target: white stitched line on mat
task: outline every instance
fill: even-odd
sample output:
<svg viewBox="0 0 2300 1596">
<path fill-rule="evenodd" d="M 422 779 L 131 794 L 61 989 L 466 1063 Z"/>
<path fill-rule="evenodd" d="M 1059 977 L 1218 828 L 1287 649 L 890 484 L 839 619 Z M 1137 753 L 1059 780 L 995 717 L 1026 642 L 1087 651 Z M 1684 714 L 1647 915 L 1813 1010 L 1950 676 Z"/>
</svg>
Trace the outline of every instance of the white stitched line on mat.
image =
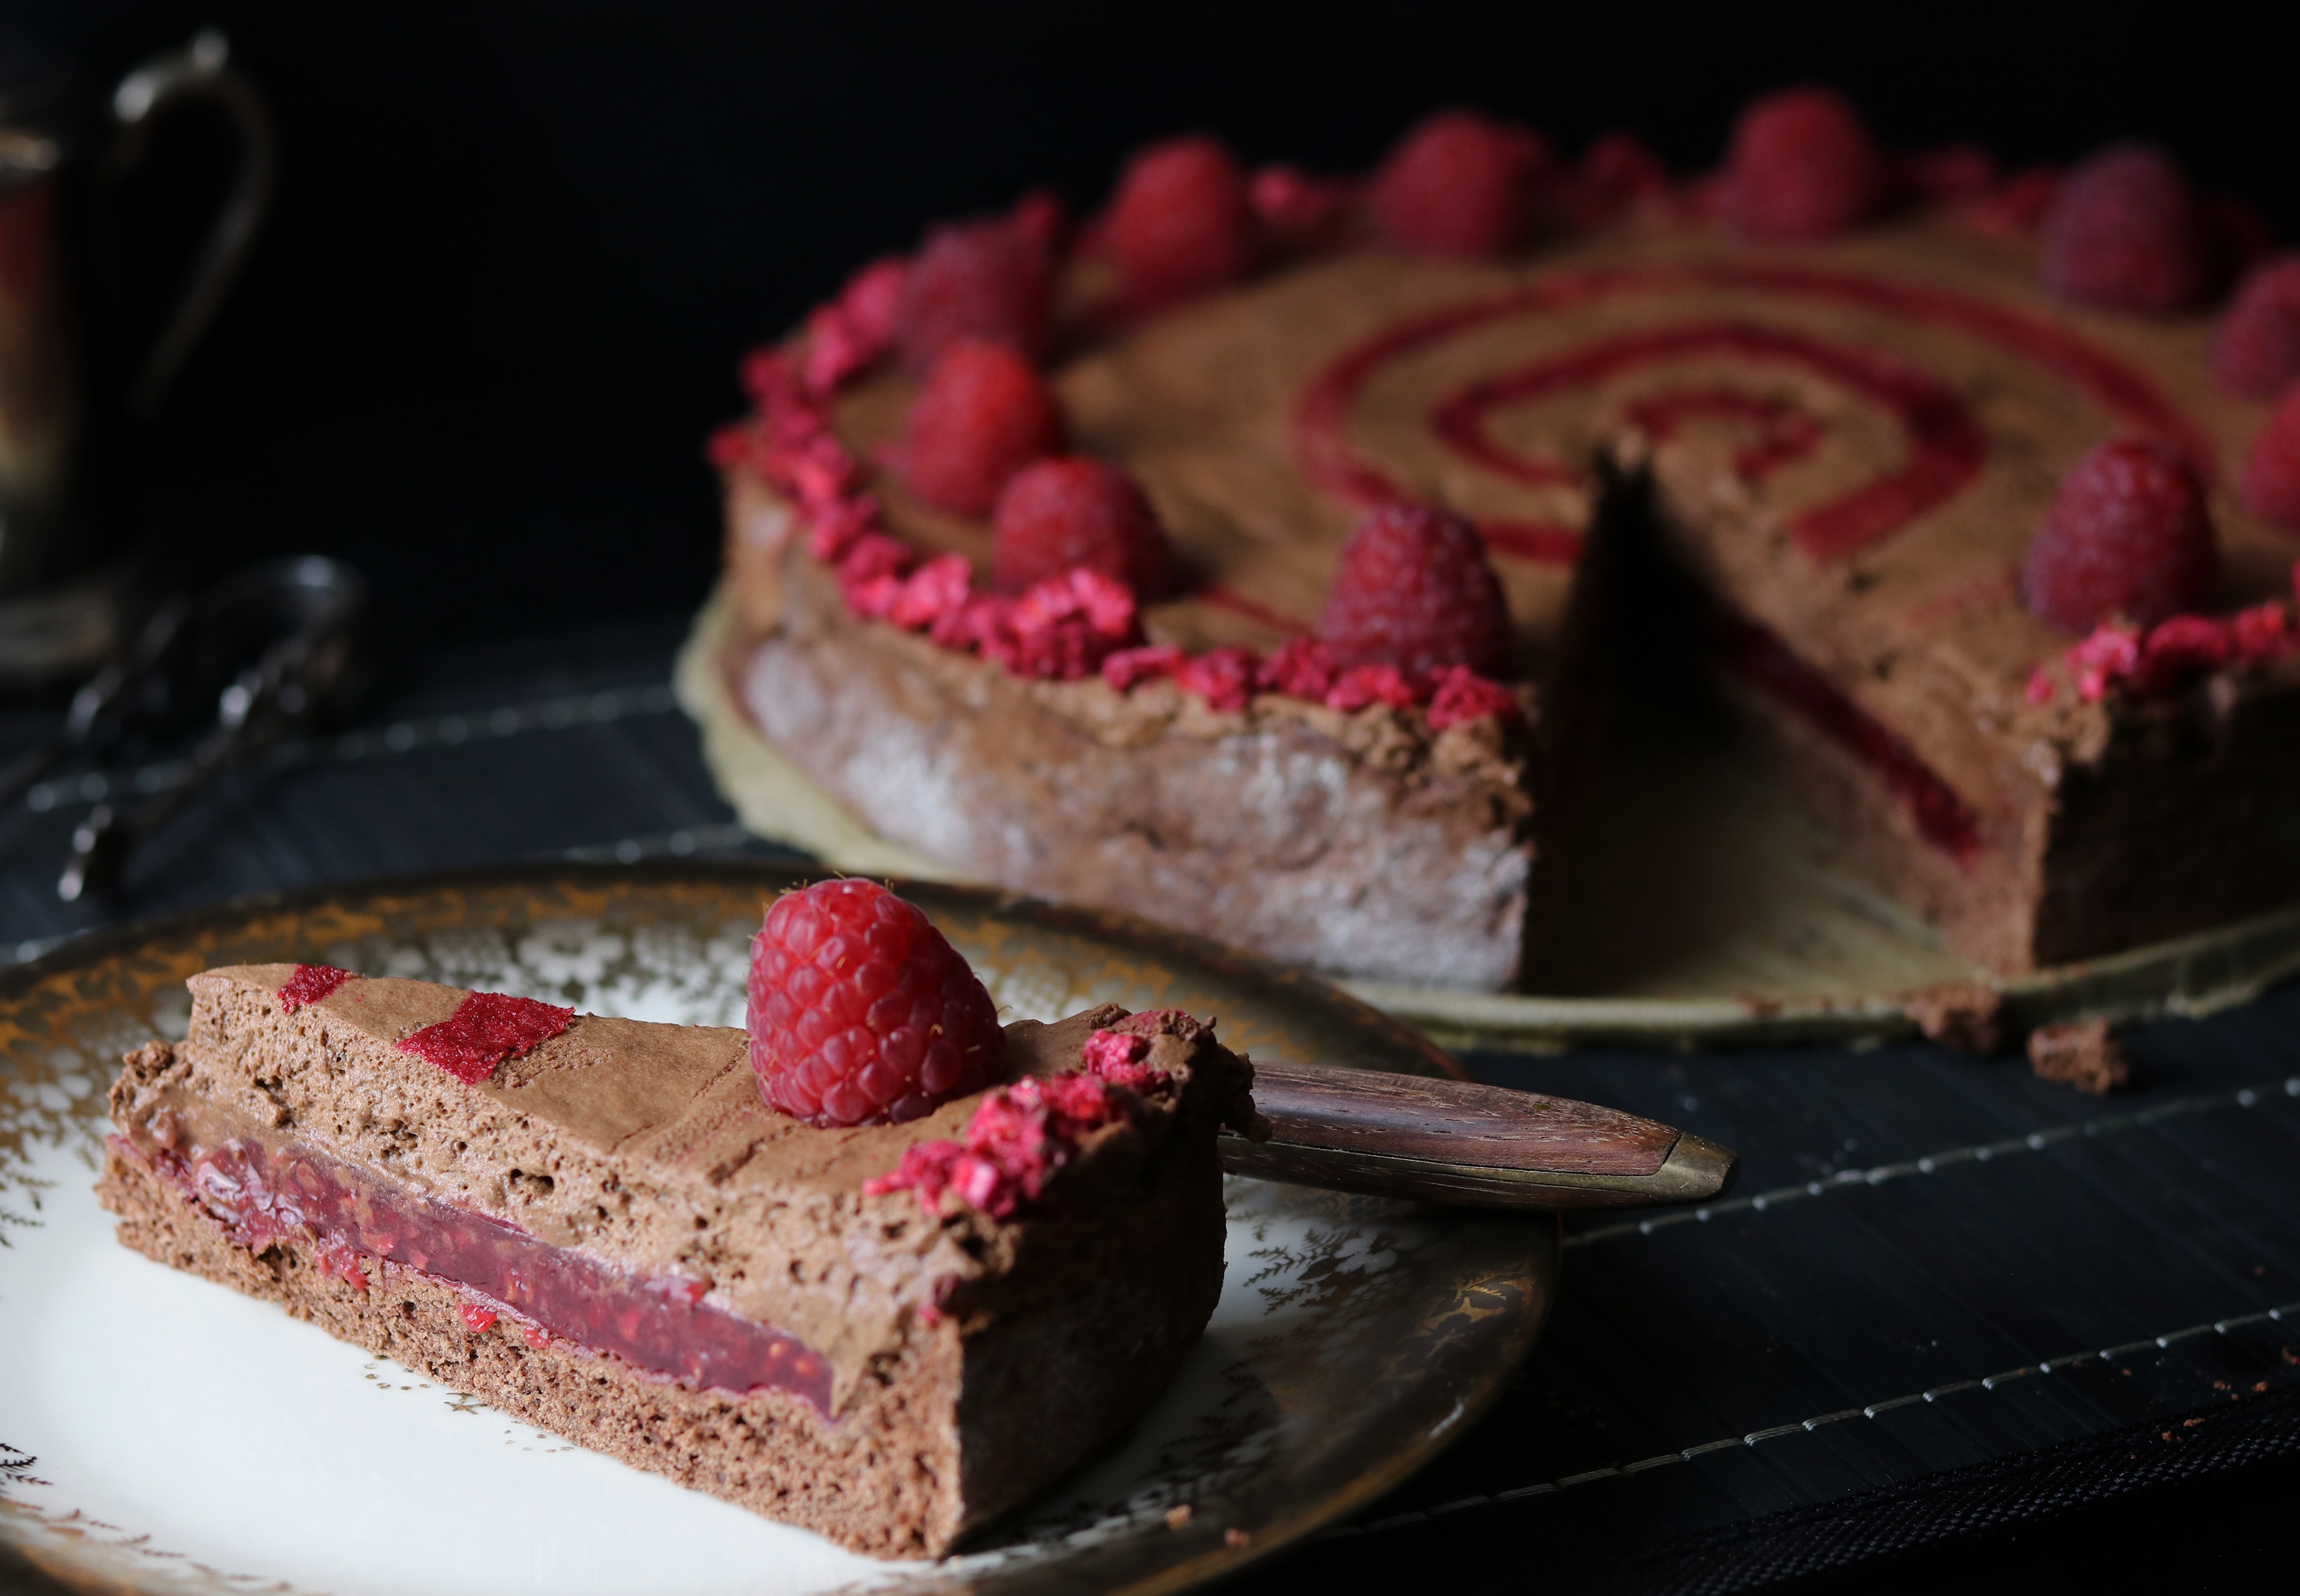
<svg viewBox="0 0 2300 1596">
<path fill-rule="evenodd" d="M 672 689 L 663 683 L 584 694 L 365 727 L 332 736 L 299 739 L 283 744 L 264 756 L 272 764 L 346 762 L 430 748 L 486 742 L 539 731 L 602 725 L 627 718 L 664 714 L 676 708 Z M 99 802 L 115 795 L 155 794 L 181 781 L 190 768 L 188 760 L 152 763 L 129 771 L 96 772 L 40 782 L 26 791 L 22 802 L 31 810 L 44 812 L 71 802 Z"/>
<path fill-rule="evenodd" d="M 1570 1248 L 1629 1234 L 1645 1235 L 1672 1226 L 1737 1212 L 1763 1213 L 1779 1205 L 1848 1189 L 1872 1186 L 1912 1176 L 1932 1175 L 1956 1165 L 1988 1162 L 1998 1157 L 2044 1150 L 2062 1143 L 2148 1126 L 2166 1119 L 2230 1107 L 2250 1109 L 2275 1098 L 2300 1098 L 2300 1076 L 2261 1083 L 2226 1093 L 2168 1101 L 2134 1112 L 2059 1126 L 1997 1142 L 1944 1151 L 1912 1160 L 1857 1170 L 1842 1170 L 1830 1177 L 1588 1229 L 1568 1234 L 1563 1244 Z"/>
<path fill-rule="evenodd" d="M 1703 1454 L 1736 1448 L 1751 1448 L 1786 1436 L 1810 1433 L 1824 1426 L 1865 1417 L 1872 1419 L 1893 1409 L 1972 1390 L 1993 1392 L 2010 1383 L 2096 1359 L 2112 1363 L 2129 1352 L 2166 1349 L 2179 1341 L 2208 1334 L 2222 1334 L 2268 1322 L 2300 1324 L 2300 1301 L 2273 1309 L 2185 1327 L 2111 1348 L 2070 1353 L 1988 1376 L 1949 1383 L 1916 1392 L 1707 1442 L 1618 1466 L 1597 1468 L 1551 1481 L 1449 1501 L 1422 1511 L 1398 1513 L 1360 1525 L 1337 1526 L 1321 1539 L 1361 1534 L 1429 1521 L 1433 1517 L 1481 1506 L 1553 1493 L 1596 1480 L 1623 1476 L 1662 1467 L 1687 1462 Z"/>
</svg>

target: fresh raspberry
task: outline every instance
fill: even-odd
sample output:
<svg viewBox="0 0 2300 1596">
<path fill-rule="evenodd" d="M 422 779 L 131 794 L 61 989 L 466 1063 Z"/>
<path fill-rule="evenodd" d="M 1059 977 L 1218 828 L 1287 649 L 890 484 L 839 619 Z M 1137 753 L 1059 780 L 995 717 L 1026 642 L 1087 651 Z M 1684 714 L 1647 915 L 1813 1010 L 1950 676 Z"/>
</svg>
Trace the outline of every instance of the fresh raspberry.
<svg viewBox="0 0 2300 1596">
<path fill-rule="evenodd" d="M 2255 515 L 2288 530 L 2300 533 L 2300 385 L 2287 393 L 2254 440 L 2243 472 L 2240 489 L 2246 504 Z M 2296 583 L 2300 583 L 2300 570 L 2296 570 Z"/>
<path fill-rule="evenodd" d="M 855 272 L 842 287 L 837 303 L 854 333 L 877 353 L 890 347 L 896 337 L 903 296 L 911 262 L 897 254 L 879 259 Z"/>
<path fill-rule="evenodd" d="M 999 496 L 995 513 L 994 576 L 997 590 L 1012 595 L 1073 568 L 1084 567 L 1129 585 L 1145 602 L 1164 596 L 1175 586 L 1176 561 L 1155 512 L 1139 486 L 1125 472 L 1095 459 L 1076 456 L 1038 461 L 1014 474 Z"/>
<path fill-rule="evenodd" d="M 2204 491 L 2189 462 L 2162 444 L 2123 438 L 2101 445 L 2087 454 L 2064 478 L 2044 525 L 2030 543 L 2024 562 L 2022 593 L 2030 611 L 2071 633 L 2083 633 L 2112 618 L 2148 628 L 2177 612 L 2209 607 L 2219 582 L 2217 555 Z"/>
<path fill-rule="evenodd" d="M 912 406 L 906 439 L 907 475 L 911 489 L 928 503 L 961 515 L 981 517 L 991 511 L 1008 479 L 1024 466 L 1062 449 L 1062 424 L 1053 397 L 1029 362 L 1005 345 L 971 340 L 954 345 L 939 359 Z"/>
<path fill-rule="evenodd" d="M 748 1010 L 751 1059 L 769 1105 L 815 1126 L 838 1126 L 907 1121 L 951 1100 L 988 1087 L 1002 1075 L 1006 1053 L 994 1004 L 965 961 L 919 909 L 868 880 L 834 879 L 781 895 L 771 908 L 753 944 Z"/>
<path fill-rule="evenodd" d="M 2164 315 L 2194 304 L 2211 288 L 2214 250 L 2198 206 L 2179 168 L 2163 152 L 2146 144 L 2124 143 L 2102 150 L 2070 171 L 2059 185 L 2043 224 L 2042 276 L 2046 288 L 2062 298 L 2099 308 Z"/>
<path fill-rule="evenodd" d="M 963 340 L 981 340 L 1004 344 L 1034 364 L 1044 356 L 1049 344 L 1053 275 L 1050 254 L 1045 243 L 1009 217 L 934 228 L 903 283 L 896 336 L 904 363 L 914 375 L 930 371 L 947 350 Z"/>
<path fill-rule="evenodd" d="M 1857 113 L 1842 96 L 1827 88 L 1805 86 L 1757 98 L 1744 108 L 1734 128 L 1721 199 L 1728 227 L 1745 237 L 1762 240 L 1812 240 L 1840 234 L 1864 220 L 1875 208 L 1882 191 L 1883 163 Z"/>
<path fill-rule="evenodd" d="M 2300 254 L 2292 254 L 2255 268 L 2241 283 L 2221 325 L 2212 355 L 2212 373 L 2221 387 L 2232 393 L 2256 399 L 2274 399 L 2300 379 Z"/>
<path fill-rule="evenodd" d="M 1259 238 L 1246 179 L 1229 152 L 1214 138 L 1200 137 L 1173 139 L 1140 151 L 1129 162 L 1102 233 L 1130 300 L 1140 305 L 1162 303 L 1241 278 L 1253 263 Z"/>
<path fill-rule="evenodd" d="M 1529 130 L 1462 110 L 1435 114 L 1411 131 L 1389 155 L 1374 180 L 1372 205 L 1382 233 L 1401 247 L 1424 254 L 1474 258 L 1500 254 L 1519 242 L 1529 229 L 1538 187 L 1551 167 L 1551 151 L 1543 137 Z"/>
<path fill-rule="evenodd" d="M 1510 623 L 1499 584 L 1471 523 L 1443 511 L 1413 505 L 1376 509 L 1364 519 L 1345 547 L 1316 632 L 1340 666 L 1385 662 L 1418 676 L 1463 664 L 1485 676 L 1501 675 L 1509 658 Z"/>
<path fill-rule="evenodd" d="M 1969 205 L 1983 199 L 1997 187 L 2000 176 L 1995 156 L 1984 146 L 1967 142 L 1920 152 L 1903 157 L 1896 164 L 1897 187 L 1929 204 L 1954 206 Z"/>
</svg>

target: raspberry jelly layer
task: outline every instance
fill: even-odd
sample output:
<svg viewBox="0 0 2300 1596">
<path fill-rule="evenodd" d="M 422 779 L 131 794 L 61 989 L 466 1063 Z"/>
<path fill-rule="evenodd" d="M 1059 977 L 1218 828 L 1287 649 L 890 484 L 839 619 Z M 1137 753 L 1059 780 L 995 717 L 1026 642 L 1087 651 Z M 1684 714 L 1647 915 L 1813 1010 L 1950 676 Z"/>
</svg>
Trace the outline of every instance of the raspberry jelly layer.
<svg viewBox="0 0 2300 1596">
<path fill-rule="evenodd" d="M 797 1339 L 707 1302 L 704 1283 L 681 1277 L 645 1277 L 545 1243 L 507 1224 L 389 1185 L 296 1143 L 236 1135 L 204 1149 L 163 1139 L 172 1128 L 163 1115 L 154 1136 L 111 1137 L 111 1145 L 174 1186 L 251 1253 L 284 1242 L 307 1245 L 322 1271 L 366 1290 L 365 1259 L 412 1268 L 488 1306 L 501 1309 L 581 1351 L 614 1357 L 646 1373 L 740 1395 L 762 1388 L 784 1389 L 829 1414 L 833 1377 L 828 1363 Z"/>
</svg>

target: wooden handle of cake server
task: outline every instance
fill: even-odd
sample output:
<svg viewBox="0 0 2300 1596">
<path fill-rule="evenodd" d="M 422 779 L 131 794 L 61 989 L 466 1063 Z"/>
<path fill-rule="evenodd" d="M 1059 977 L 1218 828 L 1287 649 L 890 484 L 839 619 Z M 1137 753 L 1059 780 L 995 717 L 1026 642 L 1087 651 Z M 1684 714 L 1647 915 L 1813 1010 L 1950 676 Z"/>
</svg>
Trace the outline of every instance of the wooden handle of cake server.
<svg viewBox="0 0 2300 1596">
<path fill-rule="evenodd" d="M 1658 1122 L 1595 1105 L 1479 1084 L 1339 1068 L 1256 1062 L 1254 1096 L 1273 1135 L 1260 1143 L 1225 1132 L 1220 1145 L 1225 1171 L 1277 1181 L 1466 1207 L 1546 1209 L 1624 1208 L 1707 1201 L 1723 1193 L 1735 1176 L 1738 1160 L 1729 1149 Z"/>
</svg>

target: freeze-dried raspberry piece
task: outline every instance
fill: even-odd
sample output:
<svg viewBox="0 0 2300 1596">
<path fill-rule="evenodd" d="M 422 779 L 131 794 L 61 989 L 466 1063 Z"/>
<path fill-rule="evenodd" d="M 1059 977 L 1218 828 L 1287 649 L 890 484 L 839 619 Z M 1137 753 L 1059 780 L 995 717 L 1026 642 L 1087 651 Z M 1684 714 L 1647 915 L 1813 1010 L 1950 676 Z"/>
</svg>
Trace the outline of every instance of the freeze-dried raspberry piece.
<svg viewBox="0 0 2300 1596">
<path fill-rule="evenodd" d="M 1415 686 L 1396 666 L 1384 662 L 1354 665 L 1342 671 L 1323 699 L 1329 708 L 1349 714 L 1377 703 L 1397 709 L 1412 708 L 1421 697 Z"/>
<path fill-rule="evenodd" d="M 2070 632 L 2083 633 L 2106 619 L 2121 619 L 2148 627 L 2175 613 L 2209 607 L 2218 585 L 2219 569 L 2213 533 L 2202 487 L 2188 462 L 2171 448 L 2150 441 L 2123 438 L 2096 446 L 2066 475 L 2043 527 L 2031 541 L 2024 561 L 2022 588 L 2029 611 Z"/>
<path fill-rule="evenodd" d="M 2220 329 L 2212 354 L 2212 373 L 2221 388 L 2246 397 L 2274 400 L 2300 379 L 2300 255 L 2288 255 L 2254 269 L 2240 284 Z"/>
<path fill-rule="evenodd" d="M 1081 1052 L 1084 1071 L 1109 1083 L 1145 1095 L 1171 1090 L 1173 1083 L 1169 1072 L 1154 1068 L 1146 1062 L 1151 1050 L 1151 1037 L 1138 1032 L 1099 1028 L 1089 1036 Z"/>
<path fill-rule="evenodd" d="M 2136 142 L 2111 145 L 2071 170 L 2058 186 L 2042 227 L 2042 279 L 2048 292 L 2079 303 L 2147 314 L 2166 314 L 2195 304 L 2209 292 L 2214 272 L 2214 249 L 2199 207 L 2182 172 L 2167 154 L 2152 145 Z"/>
<path fill-rule="evenodd" d="M 932 229 L 902 284 L 896 336 L 904 364 L 915 374 L 926 373 L 954 345 L 971 339 L 1003 344 L 1033 364 L 1045 356 L 1049 342 L 1054 271 L 1046 243 L 1008 217 L 945 225 Z"/>
<path fill-rule="evenodd" d="M 1014 474 L 998 497 L 995 513 L 994 578 L 997 590 L 1012 594 L 1074 568 L 1084 567 L 1130 586 L 1140 600 L 1155 601 L 1174 589 L 1177 561 L 1156 513 L 1136 480 L 1121 470 L 1092 458 L 1072 456 L 1036 461 Z"/>
<path fill-rule="evenodd" d="M 1146 645 L 1141 647 L 1120 650 L 1104 657 L 1101 669 L 1104 680 L 1118 692 L 1126 692 L 1144 681 L 1173 677 L 1187 662 L 1188 656 L 1180 648 L 1171 645 Z"/>
<path fill-rule="evenodd" d="M 2300 532 L 2300 387 L 2296 387 L 2278 403 L 2251 445 L 2241 479 L 2241 496 L 2253 513 L 2288 531 Z M 2300 571 L 2296 571 L 2296 582 L 2300 582 Z"/>
<path fill-rule="evenodd" d="M 1392 243 L 1420 253 L 1473 258 L 1498 255 L 1521 240 L 1529 229 L 1538 192 L 1553 162 L 1549 145 L 1538 133 L 1463 110 L 1437 113 L 1409 132 L 1386 161 L 1374 180 L 1371 204 L 1378 224 Z"/>
<path fill-rule="evenodd" d="M 969 1121 L 962 1143 L 939 1139 L 908 1147 L 896 1170 L 864 1182 L 863 1193 L 872 1197 L 909 1190 L 931 1215 L 944 1212 L 946 1193 L 979 1211 L 1002 1220 L 1044 1195 L 1046 1184 L 1068 1163 L 1087 1134 L 1127 1118 L 1125 1107 L 1101 1079 L 1080 1069 L 1046 1077 L 1028 1077 L 986 1095 Z"/>
<path fill-rule="evenodd" d="M 1131 589 L 1091 569 L 1077 568 L 1037 584 L 1013 602 L 1002 601 L 979 645 L 981 652 L 1015 675 L 1038 679 L 1079 680 L 1098 673 L 1108 656 L 1140 643 L 1137 608 Z"/>
<path fill-rule="evenodd" d="M 1499 583 L 1487 558 L 1483 544 L 1470 521 L 1443 511 L 1418 506 L 1388 506 L 1370 512 L 1346 545 L 1316 632 L 1339 666 L 1387 662 L 1411 675 L 1428 675 L 1454 665 L 1466 665 L 1483 675 L 1499 676 L 1507 665 L 1511 629 Z"/>
<path fill-rule="evenodd" d="M 1245 709 L 1249 702 L 1255 681 L 1257 661 L 1252 650 L 1239 647 L 1213 649 L 1188 660 L 1177 672 L 1175 678 L 1183 690 L 1204 698 L 1210 709 L 1232 713 Z"/>
<path fill-rule="evenodd" d="M 954 345 L 937 363 L 912 409 L 906 439 L 907 477 L 911 490 L 929 504 L 964 516 L 989 514 L 1008 480 L 1024 466 L 1062 449 L 1062 420 L 1052 395 L 1029 364 L 1006 345 L 971 340 Z"/>
<path fill-rule="evenodd" d="M 1432 729 L 1442 730 L 1451 726 L 1489 717 L 1503 720 L 1517 719 L 1521 711 L 1517 699 L 1504 685 L 1477 675 L 1464 667 L 1456 666 L 1442 673 L 1436 683 L 1427 713 Z"/>
<path fill-rule="evenodd" d="M 1312 637 L 1296 637 L 1288 639 L 1262 664 L 1256 677 L 1257 687 L 1312 702 L 1324 702 L 1341 671 L 1326 644 Z"/>
<path fill-rule="evenodd" d="M 920 910 L 873 882 L 838 878 L 784 894 L 772 905 L 753 945 L 748 1012 L 751 1060 L 768 1104 L 818 1126 L 903 1122 L 995 1082 L 1004 1067 L 1005 1042 L 989 996 L 967 964 Z"/>
<path fill-rule="evenodd" d="M 1113 261 L 1129 299 L 1138 305 L 1163 303 L 1243 277 L 1254 262 L 1259 240 L 1246 178 L 1226 148 L 1213 137 L 1194 137 L 1166 141 L 1138 152 L 1129 162 L 1103 229 L 1102 242 Z"/>
<path fill-rule="evenodd" d="M 1805 86 L 1759 97 L 1743 109 L 1734 129 L 1721 196 L 1726 225 L 1744 237 L 1763 240 L 1812 240 L 1835 236 L 1860 223 L 1873 211 L 1880 196 L 1884 167 L 1865 128 L 1849 103 L 1832 90 Z"/>
</svg>

